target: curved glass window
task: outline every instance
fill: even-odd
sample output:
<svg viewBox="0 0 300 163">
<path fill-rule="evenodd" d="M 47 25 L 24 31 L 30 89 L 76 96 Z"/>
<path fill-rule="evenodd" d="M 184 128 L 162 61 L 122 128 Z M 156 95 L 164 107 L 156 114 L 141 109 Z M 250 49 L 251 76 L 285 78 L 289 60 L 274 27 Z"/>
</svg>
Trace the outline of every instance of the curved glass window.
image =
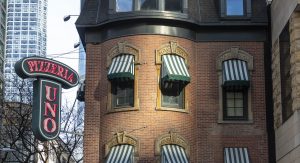
<svg viewBox="0 0 300 163">
<path fill-rule="evenodd" d="M 133 11 L 133 0 L 116 0 L 116 12 L 126 12 Z"/>
<path fill-rule="evenodd" d="M 140 8 L 140 10 L 156 10 L 158 9 L 158 5 L 157 0 L 139 0 Z"/>
<path fill-rule="evenodd" d="M 165 11 L 181 12 L 182 12 L 182 8 L 183 8 L 182 4 L 182 0 L 165 0 Z"/>
<path fill-rule="evenodd" d="M 110 8 L 115 10 L 115 12 L 128 12 L 142 10 L 140 11 L 150 10 L 169 11 L 174 12 L 178 12 L 182 13 L 187 6 L 185 6 L 185 4 L 187 5 L 187 0 L 114 0 L 109 2 L 113 5 L 110 5 Z M 115 6 L 112 8 L 111 7 Z M 223 0 L 225 1 L 227 0 Z"/>
<path fill-rule="evenodd" d="M 226 0 L 226 15 L 231 16 L 243 16 L 244 14 L 244 0 Z"/>
</svg>

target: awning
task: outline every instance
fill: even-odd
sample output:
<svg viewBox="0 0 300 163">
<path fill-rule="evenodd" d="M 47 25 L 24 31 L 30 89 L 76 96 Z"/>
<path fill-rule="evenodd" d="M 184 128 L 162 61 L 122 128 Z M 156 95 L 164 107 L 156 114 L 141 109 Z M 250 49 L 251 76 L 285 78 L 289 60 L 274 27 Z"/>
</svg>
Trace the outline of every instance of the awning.
<svg viewBox="0 0 300 163">
<path fill-rule="evenodd" d="M 224 163 L 250 163 L 248 152 L 247 148 L 224 148 Z"/>
<path fill-rule="evenodd" d="M 185 152 L 183 148 L 177 145 L 166 145 L 162 146 L 162 152 L 161 159 L 161 163 L 188 163 L 188 160 Z"/>
<path fill-rule="evenodd" d="M 133 163 L 133 146 L 129 145 L 116 145 L 118 146 L 113 146 L 107 158 L 107 159 L 106 163 Z"/>
<path fill-rule="evenodd" d="M 184 59 L 182 57 L 175 55 L 163 55 L 162 58 L 162 70 L 161 77 L 163 82 L 165 81 L 170 82 L 177 81 L 181 81 L 185 83 L 189 83 L 190 81 L 190 76 L 187 69 Z"/>
<path fill-rule="evenodd" d="M 223 86 L 228 87 L 234 86 L 243 87 L 249 87 L 250 83 L 249 80 L 249 76 L 248 72 L 247 63 L 246 62 L 241 60 L 234 59 L 232 60 L 228 60 L 223 62 Z"/>
<path fill-rule="evenodd" d="M 113 58 L 112 63 L 110 67 L 107 75 L 109 80 L 119 79 L 132 80 L 134 79 L 134 59 L 133 55 L 129 55 L 125 54 L 126 55 L 120 55 Z"/>
</svg>

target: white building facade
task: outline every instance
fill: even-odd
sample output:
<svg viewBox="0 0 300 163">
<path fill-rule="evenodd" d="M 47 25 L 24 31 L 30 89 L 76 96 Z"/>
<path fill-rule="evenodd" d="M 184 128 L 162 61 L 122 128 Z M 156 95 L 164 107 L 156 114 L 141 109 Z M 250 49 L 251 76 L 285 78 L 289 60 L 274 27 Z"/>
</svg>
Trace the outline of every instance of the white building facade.
<svg viewBox="0 0 300 163">
<path fill-rule="evenodd" d="M 46 40 L 47 36 L 46 32 L 47 12 L 47 0 L 8 0 L 7 17 L 7 28 L 6 45 L 5 66 L 4 70 L 5 82 L 5 101 L 20 101 L 19 93 L 19 89 L 15 87 L 18 85 L 19 81 L 15 76 L 14 67 L 15 62 L 25 57 L 34 56 L 46 56 Z M 24 102 L 28 101 L 28 99 L 23 99 Z"/>
</svg>

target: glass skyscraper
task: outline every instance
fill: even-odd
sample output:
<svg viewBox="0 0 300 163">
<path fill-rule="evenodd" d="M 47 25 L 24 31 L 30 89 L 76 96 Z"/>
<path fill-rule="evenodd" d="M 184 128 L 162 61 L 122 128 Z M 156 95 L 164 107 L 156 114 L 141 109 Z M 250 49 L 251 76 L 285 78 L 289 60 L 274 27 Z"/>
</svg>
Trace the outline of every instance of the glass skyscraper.
<svg viewBox="0 0 300 163">
<path fill-rule="evenodd" d="M 34 56 L 46 56 L 46 33 L 47 11 L 47 0 L 8 0 L 7 17 L 7 26 L 6 53 L 4 73 L 5 75 L 5 101 L 20 101 L 20 93 L 22 93 L 24 99 L 21 100 L 25 102 L 28 101 L 27 97 L 31 97 L 26 94 L 23 94 L 25 92 L 33 92 L 29 90 L 19 91 L 23 88 L 20 87 L 20 79 L 17 78 L 14 71 L 14 66 L 15 62 L 25 57 Z M 22 83 L 25 84 L 27 88 L 29 83 Z"/>
</svg>

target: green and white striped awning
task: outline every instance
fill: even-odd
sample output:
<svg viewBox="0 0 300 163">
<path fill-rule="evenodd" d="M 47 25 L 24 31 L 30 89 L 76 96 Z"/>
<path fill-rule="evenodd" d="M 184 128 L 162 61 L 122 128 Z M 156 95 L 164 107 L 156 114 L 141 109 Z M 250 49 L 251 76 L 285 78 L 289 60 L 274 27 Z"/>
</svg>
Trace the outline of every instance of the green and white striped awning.
<svg viewBox="0 0 300 163">
<path fill-rule="evenodd" d="M 162 58 L 162 71 L 161 76 L 163 83 L 164 81 L 168 82 L 179 81 L 186 83 L 189 83 L 190 81 L 190 77 L 187 67 L 183 58 L 179 56 L 175 55 L 163 55 Z"/>
<path fill-rule="evenodd" d="M 161 163 L 188 163 L 188 160 L 184 149 L 181 147 L 177 145 L 166 145 L 162 146 L 162 152 L 161 159 Z"/>
<path fill-rule="evenodd" d="M 249 79 L 249 75 L 247 66 L 247 62 L 241 60 L 235 59 L 231 59 L 233 60 L 227 60 L 223 62 L 223 86 L 228 87 L 236 87 L 234 86 L 241 87 L 249 87 L 250 83 Z"/>
<path fill-rule="evenodd" d="M 250 161 L 247 148 L 224 148 L 224 163 L 250 163 Z"/>
<path fill-rule="evenodd" d="M 113 58 L 112 63 L 110 67 L 107 75 L 109 80 L 120 79 L 130 80 L 134 80 L 134 56 L 132 55 L 125 54 L 123 55 L 119 55 Z"/>
<path fill-rule="evenodd" d="M 131 145 L 116 145 L 118 146 L 113 146 L 111 150 L 110 151 L 109 155 L 108 155 L 106 163 L 133 163 L 133 146 Z"/>
</svg>

